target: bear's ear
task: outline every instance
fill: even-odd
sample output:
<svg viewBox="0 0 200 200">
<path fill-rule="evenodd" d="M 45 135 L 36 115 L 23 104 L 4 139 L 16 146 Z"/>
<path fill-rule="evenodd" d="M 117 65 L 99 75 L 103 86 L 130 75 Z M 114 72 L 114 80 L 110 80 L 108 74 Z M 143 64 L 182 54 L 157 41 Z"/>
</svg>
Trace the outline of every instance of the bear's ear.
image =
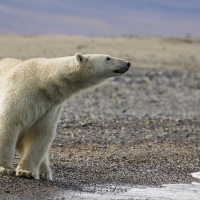
<svg viewBox="0 0 200 200">
<path fill-rule="evenodd" d="M 77 53 L 75 56 L 78 63 L 80 63 L 80 64 L 84 62 L 85 58 L 84 55 L 80 54 L 82 53 Z"/>
</svg>

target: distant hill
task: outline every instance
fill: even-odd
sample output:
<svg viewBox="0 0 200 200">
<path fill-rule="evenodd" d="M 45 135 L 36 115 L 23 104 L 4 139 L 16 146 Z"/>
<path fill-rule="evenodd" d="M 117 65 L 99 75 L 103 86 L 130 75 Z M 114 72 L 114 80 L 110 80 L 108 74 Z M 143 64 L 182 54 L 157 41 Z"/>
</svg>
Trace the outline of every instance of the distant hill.
<svg viewBox="0 0 200 200">
<path fill-rule="evenodd" d="M 181 35 L 189 34 L 196 35 L 200 35 L 200 0 L 171 0 L 167 1 L 163 0 L 104 0 L 100 1 L 92 0 L 24 0 L 0 0 L 0 32 L 32 34 L 73 34 L 96 35 L 140 34 L 148 34 Z"/>
</svg>

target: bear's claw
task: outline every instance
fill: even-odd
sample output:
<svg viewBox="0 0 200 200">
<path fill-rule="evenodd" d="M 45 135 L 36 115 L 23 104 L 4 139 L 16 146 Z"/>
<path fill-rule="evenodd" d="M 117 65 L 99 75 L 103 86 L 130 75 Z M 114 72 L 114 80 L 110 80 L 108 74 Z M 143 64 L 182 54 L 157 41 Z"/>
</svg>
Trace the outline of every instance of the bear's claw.
<svg viewBox="0 0 200 200">
<path fill-rule="evenodd" d="M 12 168 L 7 168 L 0 166 L 0 174 L 11 175 L 15 175 L 15 170 Z"/>
<path fill-rule="evenodd" d="M 17 169 L 16 172 L 16 176 L 25 177 L 27 178 L 38 179 L 38 177 L 36 177 L 34 173 L 30 171 L 21 169 Z"/>
<path fill-rule="evenodd" d="M 42 172 L 41 174 L 40 172 L 40 179 L 48 180 L 52 180 L 52 178 L 51 174 Z"/>
</svg>

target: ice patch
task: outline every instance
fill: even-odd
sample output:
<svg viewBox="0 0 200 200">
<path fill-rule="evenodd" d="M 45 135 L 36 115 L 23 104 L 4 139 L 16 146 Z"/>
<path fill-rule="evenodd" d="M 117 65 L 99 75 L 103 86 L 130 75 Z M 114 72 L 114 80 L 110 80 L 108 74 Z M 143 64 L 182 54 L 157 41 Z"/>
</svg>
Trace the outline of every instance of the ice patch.
<svg viewBox="0 0 200 200">
<path fill-rule="evenodd" d="M 110 190 L 108 188 L 106 189 L 106 187 L 102 190 L 102 187 L 101 189 L 102 193 L 98 191 L 93 193 L 91 192 L 86 192 L 74 193 L 73 195 L 74 199 L 78 200 L 108 200 L 112 199 L 119 200 L 136 200 L 134 199 L 143 200 L 195 200 L 199 200 L 200 198 L 200 183 L 196 182 L 192 183 L 194 184 L 166 184 L 159 188 L 153 187 L 140 187 L 142 186 L 135 187 L 131 187 L 133 188 L 121 186 L 121 193 L 119 189 L 118 192 L 105 192 L 103 190 Z M 69 193 L 66 193 L 64 198 L 69 197 Z"/>
<path fill-rule="evenodd" d="M 193 178 L 200 179 L 200 172 L 193 172 L 195 173 L 191 173 L 191 174 Z"/>
</svg>

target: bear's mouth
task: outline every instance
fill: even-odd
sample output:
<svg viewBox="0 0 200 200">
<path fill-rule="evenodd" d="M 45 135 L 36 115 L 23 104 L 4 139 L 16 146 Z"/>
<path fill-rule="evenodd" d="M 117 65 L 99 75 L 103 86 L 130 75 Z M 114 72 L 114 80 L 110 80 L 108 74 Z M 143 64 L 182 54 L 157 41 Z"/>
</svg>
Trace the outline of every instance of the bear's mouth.
<svg viewBox="0 0 200 200">
<path fill-rule="evenodd" d="M 122 67 L 124 68 L 115 69 L 114 72 L 117 73 L 122 74 L 128 71 L 129 68 L 127 67 Z"/>
</svg>

